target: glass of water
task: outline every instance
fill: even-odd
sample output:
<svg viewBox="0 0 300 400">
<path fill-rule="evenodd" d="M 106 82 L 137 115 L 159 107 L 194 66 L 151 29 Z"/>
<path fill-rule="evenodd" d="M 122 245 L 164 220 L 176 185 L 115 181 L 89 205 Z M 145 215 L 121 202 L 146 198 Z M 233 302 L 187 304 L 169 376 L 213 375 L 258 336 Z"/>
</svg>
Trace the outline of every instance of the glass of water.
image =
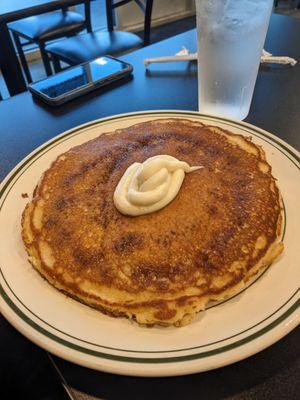
<svg viewBox="0 0 300 400">
<path fill-rule="evenodd" d="M 248 115 L 262 52 L 274 0 L 196 0 L 198 44 L 198 80 L 199 112 L 220 115 L 240 120 L 244 119 Z"/>
</svg>

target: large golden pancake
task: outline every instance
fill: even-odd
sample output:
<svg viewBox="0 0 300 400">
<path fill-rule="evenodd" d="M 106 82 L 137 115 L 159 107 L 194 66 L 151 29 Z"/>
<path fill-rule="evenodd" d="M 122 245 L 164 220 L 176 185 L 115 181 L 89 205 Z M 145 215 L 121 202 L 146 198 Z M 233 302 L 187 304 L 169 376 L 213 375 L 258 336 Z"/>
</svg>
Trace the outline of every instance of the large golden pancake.
<svg viewBox="0 0 300 400">
<path fill-rule="evenodd" d="M 182 119 L 160 119 L 108 133 L 74 148 L 58 157 L 42 177 L 34 192 L 33 200 L 27 205 L 23 215 L 23 238 L 31 263 L 52 285 L 79 300 L 112 315 L 134 318 L 142 324 L 185 325 L 212 300 L 219 300 L 241 289 L 249 279 L 272 262 L 282 252 L 283 246 L 278 240 L 281 227 L 281 212 L 278 189 L 262 149 L 243 136 L 236 135 L 216 127 Z M 187 175 L 177 196 L 170 204 L 157 212 L 136 217 L 125 216 L 116 209 L 113 202 L 113 193 L 125 170 L 134 162 L 140 162 L 159 154 L 167 154 L 193 165 L 201 165 L 205 167 Z"/>
</svg>

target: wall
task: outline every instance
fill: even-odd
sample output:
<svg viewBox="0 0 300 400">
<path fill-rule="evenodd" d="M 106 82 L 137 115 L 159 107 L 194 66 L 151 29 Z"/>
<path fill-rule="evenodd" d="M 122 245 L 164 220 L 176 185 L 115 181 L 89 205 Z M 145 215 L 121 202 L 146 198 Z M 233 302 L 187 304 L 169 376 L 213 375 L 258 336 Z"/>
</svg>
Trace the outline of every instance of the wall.
<svg viewBox="0 0 300 400">
<path fill-rule="evenodd" d="M 156 26 L 161 24 L 189 16 L 195 14 L 195 0 L 154 0 L 153 4 L 152 21 L 152 26 Z M 143 25 L 143 13 L 136 4 L 133 2 L 117 9 L 118 19 L 118 25 L 119 29 L 126 29 L 134 31 L 142 29 Z"/>
</svg>

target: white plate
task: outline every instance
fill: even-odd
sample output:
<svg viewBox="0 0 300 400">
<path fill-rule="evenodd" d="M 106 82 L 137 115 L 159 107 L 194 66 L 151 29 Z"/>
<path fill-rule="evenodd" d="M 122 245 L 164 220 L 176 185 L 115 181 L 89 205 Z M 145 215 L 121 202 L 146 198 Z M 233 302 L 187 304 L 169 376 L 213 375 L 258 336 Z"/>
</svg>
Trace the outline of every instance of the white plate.
<svg viewBox="0 0 300 400">
<path fill-rule="evenodd" d="M 299 218 L 300 177 L 296 151 L 280 139 L 251 125 L 222 118 L 207 116 L 192 112 L 156 111 L 121 115 L 92 122 L 73 129 L 56 137 L 40 147 L 19 163 L 1 185 L 0 198 L 0 311 L 21 333 L 40 346 L 61 357 L 78 364 L 100 370 L 119 374 L 143 376 L 165 376 L 189 374 L 223 366 L 245 358 L 265 348 L 280 339 L 298 325 L 300 319 L 299 306 L 299 283 L 300 279 L 299 256 L 300 223 Z M 284 205 L 285 217 L 283 234 L 285 246 L 284 255 L 249 287 L 238 295 L 199 314 L 193 323 L 181 328 L 144 328 L 129 320 L 112 318 L 67 297 L 48 284 L 29 264 L 20 235 L 20 217 L 28 199 L 21 197 L 22 192 L 31 194 L 41 174 L 59 154 L 102 133 L 144 121 L 167 117 L 187 118 L 221 126 L 234 132 L 253 137 L 254 142 L 263 146 L 281 190 Z"/>
</svg>

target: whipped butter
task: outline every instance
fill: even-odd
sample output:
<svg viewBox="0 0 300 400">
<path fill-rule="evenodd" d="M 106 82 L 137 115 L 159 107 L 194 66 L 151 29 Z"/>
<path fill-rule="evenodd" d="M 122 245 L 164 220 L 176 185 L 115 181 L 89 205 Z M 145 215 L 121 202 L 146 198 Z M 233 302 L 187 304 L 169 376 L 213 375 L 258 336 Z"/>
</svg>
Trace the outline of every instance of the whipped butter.
<svg viewBox="0 0 300 400">
<path fill-rule="evenodd" d="M 128 167 L 118 184 L 115 190 L 113 199 L 116 207 L 121 213 L 126 215 L 135 216 L 152 213 L 164 207 L 172 201 L 177 195 L 184 180 L 185 174 L 203 168 L 202 166 L 191 166 L 187 163 L 169 155 L 159 155 L 149 158 L 142 163 L 134 163 Z"/>
</svg>

